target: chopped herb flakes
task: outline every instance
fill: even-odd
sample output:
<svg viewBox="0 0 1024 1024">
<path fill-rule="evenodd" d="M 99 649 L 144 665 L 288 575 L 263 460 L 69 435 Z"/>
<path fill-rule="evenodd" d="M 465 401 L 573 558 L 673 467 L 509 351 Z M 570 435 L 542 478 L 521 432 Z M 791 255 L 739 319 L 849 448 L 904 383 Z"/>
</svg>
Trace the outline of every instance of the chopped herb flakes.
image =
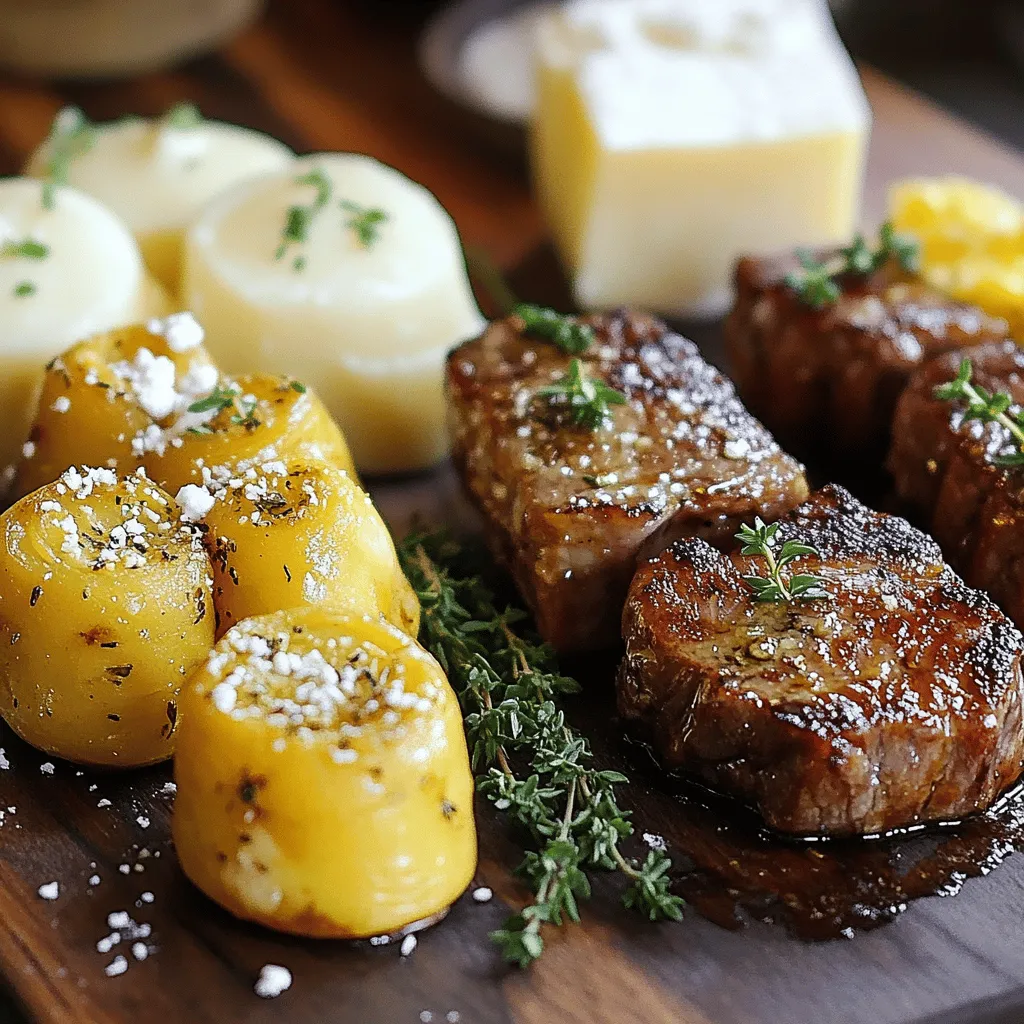
<svg viewBox="0 0 1024 1024">
<path fill-rule="evenodd" d="M 287 253 L 290 246 L 303 244 L 308 240 L 310 228 L 314 219 L 330 202 L 333 184 L 322 169 L 315 167 L 308 172 L 295 178 L 295 184 L 314 187 L 316 191 L 315 198 L 306 205 L 296 204 L 288 208 L 282 235 L 282 240 L 275 253 L 275 260 L 281 260 Z M 305 257 L 298 255 L 293 262 L 293 269 L 297 271 L 304 270 L 306 263 Z"/>
<path fill-rule="evenodd" d="M 340 200 L 339 207 L 351 215 L 346 221 L 346 227 L 355 233 L 361 245 L 365 248 L 371 248 L 378 239 L 380 226 L 389 220 L 388 214 L 380 208 L 365 207 L 348 200 Z"/>
<path fill-rule="evenodd" d="M 48 139 L 48 158 L 45 165 L 42 195 L 42 206 L 49 211 L 54 208 L 57 187 L 68 184 L 70 167 L 73 161 L 90 150 L 95 143 L 96 128 L 77 107 L 65 107 L 57 115 L 53 121 Z"/>
</svg>

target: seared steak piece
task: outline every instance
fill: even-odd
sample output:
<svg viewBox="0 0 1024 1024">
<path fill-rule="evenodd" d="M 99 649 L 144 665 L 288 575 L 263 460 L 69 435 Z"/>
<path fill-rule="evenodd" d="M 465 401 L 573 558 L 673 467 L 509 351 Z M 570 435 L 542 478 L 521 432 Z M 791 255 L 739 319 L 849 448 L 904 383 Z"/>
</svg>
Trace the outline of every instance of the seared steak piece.
<svg viewBox="0 0 1024 1024">
<path fill-rule="evenodd" d="M 799 267 L 795 257 L 740 260 L 736 273 L 737 302 L 725 325 L 725 335 L 732 373 L 741 398 L 787 448 L 809 458 L 824 452 L 849 462 L 879 461 L 888 446 L 893 408 L 911 371 L 927 357 L 954 348 L 1007 337 L 1006 322 L 989 317 L 975 307 L 953 301 L 925 285 L 906 280 L 892 264 L 866 278 L 843 278 L 843 293 L 835 304 L 816 310 L 805 305 L 785 283 L 786 275 Z M 835 254 L 834 250 L 820 254 L 827 259 Z"/>
<path fill-rule="evenodd" d="M 972 382 L 990 392 L 1007 392 L 1015 403 L 1010 412 L 1018 411 L 1024 403 L 1024 353 L 1014 342 L 1002 342 L 944 355 L 919 368 L 899 400 L 894 420 L 894 436 L 888 462 L 898 496 L 922 519 L 941 545 L 948 559 L 970 584 L 986 590 L 1019 625 L 1024 625 L 1024 467 L 999 466 L 995 459 L 1019 450 L 1019 445 L 1002 425 L 966 419 L 964 403 L 943 401 L 935 397 L 935 388 L 955 378 L 962 357 L 970 357 L 973 369 Z"/>
<path fill-rule="evenodd" d="M 767 575 L 764 557 L 722 553 L 700 539 L 683 540 L 638 568 L 622 619 L 627 652 L 618 681 L 619 712 L 645 729 L 665 766 L 685 770 L 757 807 L 773 829 L 798 834 L 871 834 L 925 822 L 955 819 L 984 808 L 1019 775 L 1024 760 L 1022 635 L 985 595 L 966 586 L 943 561 L 937 544 L 902 519 L 869 510 L 844 490 L 831 484 L 781 520 L 776 544 L 791 538 L 815 546 L 821 554 L 800 559 L 791 569 L 820 576 L 830 597 L 806 602 L 757 603 L 743 575 Z"/>
<path fill-rule="evenodd" d="M 582 357 L 587 372 L 626 395 L 626 404 L 610 406 L 610 419 L 596 430 L 574 425 L 562 407 L 546 401 L 536 392 L 565 375 L 571 359 L 551 343 L 526 335 L 518 317 L 493 323 L 482 337 L 462 345 L 448 357 L 447 383 L 454 459 L 471 497 L 483 513 L 492 549 L 510 570 L 535 615 L 540 633 L 562 651 L 601 649 L 618 644 L 620 612 L 642 546 L 654 553 L 677 536 L 698 535 L 715 542 L 731 536 L 740 522 L 758 515 L 771 520 L 805 499 L 807 487 L 801 466 L 780 450 L 766 430 L 742 407 L 729 381 L 703 361 L 694 345 L 648 315 L 622 313 L 584 318 L 596 337 Z"/>
</svg>

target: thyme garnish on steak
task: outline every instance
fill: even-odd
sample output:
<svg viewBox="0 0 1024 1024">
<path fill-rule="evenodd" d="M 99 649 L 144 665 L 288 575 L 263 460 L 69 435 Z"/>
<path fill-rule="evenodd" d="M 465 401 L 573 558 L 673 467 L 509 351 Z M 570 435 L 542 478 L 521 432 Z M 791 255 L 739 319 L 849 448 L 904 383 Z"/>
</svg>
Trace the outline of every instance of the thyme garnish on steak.
<svg viewBox="0 0 1024 1024">
<path fill-rule="evenodd" d="M 522 320 L 526 333 L 553 343 L 564 353 L 570 355 L 579 355 L 585 352 L 594 340 L 594 333 L 591 327 L 578 321 L 575 317 L 558 313 L 552 309 L 530 304 L 520 303 L 514 306 L 512 313 Z"/>
<path fill-rule="evenodd" d="M 571 421 L 576 425 L 591 430 L 599 429 L 611 415 L 611 406 L 626 403 L 626 396 L 599 379 L 588 376 L 580 359 L 573 358 L 565 375 L 554 383 L 536 391 L 538 397 L 547 399 L 553 408 L 565 407 Z"/>
<path fill-rule="evenodd" d="M 1006 392 L 991 393 L 979 385 L 972 383 L 973 368 L 970 358 L 961 360 L 957 375 L 953 380 L 935 388 L 934 395 L 938 400 L 964 403 L 965 420 L 979 420 L 983 422 L 996 422 L 1006 429 L 1014 439 L 1017 449 L 1014 453 L 993 456 L 992 462 L 998 465 L 1011 466 L 1024 465 L 1024 410 L 1019 409 L 1011 413 L 1012 397 Z"/>
<path fill-rule="evenodd" d="M 461 703 L 478 791 L 527 835 L 531 843 L 517 872 L 532 886 L 533 899 L 491 936 L 507 961 L 526 967 L 544 952 L 543 926 L 579 920 L 579 901 L 591 896 L 589 872 L 599 870 L 620 871 L 629 881 L 622 902 L 652 919 L 681 919 L 682 900 L 669 892 L 671 862 L 663 851 L 651 850 L 642 864 L 626 858 L 619 844 L 634 831 L 630 812 L 619 806 L 615 787 L 628 780 L 618 772 L 596 769 L 588 741 L 567 725 L 558 698 L 579 689 L 575 680 L 559 673 L 551 648 L 538 642 L 522 624 L 526 614 L 517 608 L 501 608 L 464 548 L 443 534 L 411 536 L 398 547 L 403 566 L 422 604 L 420 640 L 444 667 Z"/>
<path fill-rule="evenodd" d="M 834 257 L 826 261 L 818 261 L 806 250 L 797 250 L 802 270 L 792 272 L 786 276 L 786 285 L 794 291 L 802 303 L 816 309 L 834 304 L 842 294 L 840 277 L 866 277 L 894 259 L 905 272 L 915 273 L 919 266 L 919 245 L 914 238 L 896 233 L 890 221 L 881 226 L 877 248 L 871 250 L 863 235 L 858 234 L 850 246 L 844 248 Z"/>
<path fill-rule="evenodd" d="M 754 527 L 742 525 L 735 538 L 743 543 L 742 554 L 760 556 L 766 560 L 767 576 L 746 575 L 742 578 L 752 589 L 758 602 L 782 602 L 814 600 L 829 597 L 821 578 L 812 574 L 794 574 L 786 578 L 782 572 L 799 557 L 820 554 L 813 546 L 793 540 L 785 540 L 779 553 L 775 553 L 775 537 L 779 527 L 778 523 L 767 525 L 757 516 Z"/>
</svg>

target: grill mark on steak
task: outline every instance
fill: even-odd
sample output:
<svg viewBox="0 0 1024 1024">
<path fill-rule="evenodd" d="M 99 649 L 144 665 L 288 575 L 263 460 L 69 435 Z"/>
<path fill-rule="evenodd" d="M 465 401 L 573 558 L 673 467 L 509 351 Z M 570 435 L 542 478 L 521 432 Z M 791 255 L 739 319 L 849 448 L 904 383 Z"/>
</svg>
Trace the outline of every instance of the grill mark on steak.
<svg viewBox="0 0 1024 1024">
<path fill-rule="evenodd" d="M 750 410 L 761 418 L 782 444 L 807 458 L 824 453 L 851 462 L 875 461 L 883 456 L 889 441 L 893 410 L 910 374 L 919 364 L 938 353 L 1008 337 L 1008 325 L 970 305 L 956 302 L 889 265 L 867 278 L 842 278 L 843 293 L 835 304 L 816 310 L 804 305 L 785 283 L 786 275 L 800 266 L 794 256 L 740 260 L 735 275 L 737 299 L 725 326 L 725 341 L 738 391 Z M 837 255 L 836 248 L 818 253 L 825 260 Z"/>
<path fill-rule="evenodd" d="M 637 570 L 622 619 L 627 652 L 618 680 L 619 712 L 646 732 L 665 767 L 682 769 L 754 805 L 773 829 L 796 834 L 873 834 L 930 821 L 955 819 L 985 807 L 1020 774 L 1023 754 L 1021 634 L 985 595 L 965 585 L 943 561 L 937 544 L 901 518 L 870 511 L 840 487 L 828 486 L 781 520 L 777 543 L 793 538 L 815 546 L 821 555 L 802 558 L 795 571 L 819 574 L 831 598 L 815 602 L 757 603 L 742 575 L 764 573 L 764 559 L 717 551 L 698 538 L 681 541 Z"/>
<path fill-rule="evenodd" d="M 533 396 L 565 373 L 571 359 L 553 345 L 525 335 L 517 317 L 493 323 L 482 337 L 456 348 L 448 358 L 447 381 L 453 456 L 468 492 L 485 517 L 490 547 L 510 570 L 535 616 L 540 633 L 563 652 L 605 648 L 617 644 L 622 604 L 641 549 L 654 553 L 677 536 L 701 535 L 715 542 L 730 537 L 740 522 L 757 514 L 771 520 L 807 497 L 803 468 L 781 450 L 766 430 L 742 407 L 729 381 L 702 360 L 695 345 L 650 316 L 621 312 L 583 318 L 594 330 L 595 340 L 582 358 L 588 372 L 625 394 L 628 403 L 611 408 L 612 423 L 594 432 L 568 423 L 564 415 Z"/>
<path fill-rule="evenodd" d="M 985 589 L 1018 625 L 1024 624 L 1024 469 L 994 465 L 994 457 L 1017 451 L 1016 441 L 1002 425 L 965 419 L 962 403 L 948 403 L 934 397 L 935 387 L 952 379 L 964 355 L 971 357 L 975 383 L 988 390 L 1009 392 L 1017 410 L 1024 404 L 1024 351 L 1009 341 L 946 354 L 921 367 L 911 379 L 895 411 L 893 444 L 887 461 L 899 499 L 933 532 L 950 561 L 971 585 Z"/>
</svg>

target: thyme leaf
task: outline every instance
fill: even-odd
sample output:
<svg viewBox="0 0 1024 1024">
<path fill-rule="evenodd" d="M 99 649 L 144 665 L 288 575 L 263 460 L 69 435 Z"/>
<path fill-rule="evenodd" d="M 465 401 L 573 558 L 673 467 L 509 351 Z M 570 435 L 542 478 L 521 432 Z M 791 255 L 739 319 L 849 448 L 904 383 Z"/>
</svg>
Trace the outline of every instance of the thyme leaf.
<svg viewBox="0 0 1024 1024">
<path fill-rule="evenodd" d="M 294 180 L 295 184 L 313 186 L 317 192 L 309 204 L 294 204 L 287 209 L 280 243 L 275 252 L 275 260 L 283 259 L 291 246 L 304 244 L 308 240 L 310 228 L 315 218 L 330 202 L 333 184 L 321 168 L 315 167 L 306 173 L 298 176 Z M 302 271 L 306 264 L 305 257 L 300 255 L 293 262 L 293 270 Z"/>
<path fill-rule="evenodd" d="M 532 887 L 532 900 L 491 936 L 505 959 L 524 968 L 543 954 L 543 928 L 580 918 L 579 906 L 591 893 L 590 875 L 596 870 L 619 871 L 628 881 L 622 902 L 653 920 L 682 918 L 682 900 L 670 892 L 670 860 L 663 851 L 651 851 L 642 864 L 626 857 L 619 847 L 634 831 L 630 811 L 619 806 L 616 787 L 627 780 L 621 773 L 595 768 L 589 743 L 566 723 L 559 698 L 580 688 L 575 680 L 560 673 L 552 651 L 524 626 L 525 612 L 513 607 L 502 607 L 478 572 L 478 563 L 465 548 L 443 533 L 410 536 L 398 546 L 402 565 L 422 604 L 420 640 L 445 669 L 461 703 L 478 791 L 517 826 L 530 844 L 517 871 Z"/>
<path fill-rule="evenodd" d="M 175 130 L 183 131 L 196 128 L 205 120 L 198 107 L 190 102 L 178 102 L 166 111 L 162 119 L 165 126 Z"/>
<path fill-rule="evenodd" d="M 216 385 L 209 395 L 196 401 L 188 406 L 188 412 L 195 413 L 213 412 L 218 413 L 233 406 L 239 393 L 238 389 L 231 385 L 224 387 Z"/>
<path fill-rule="evenodd" d="M 68 106 L 59 111 L 52 123 L 48 139 L 48 158 L 44 166 L 42 196 L 42 204 L 45 210 L 52 210 L 55 205 L 57 187 L 67 185 L 71 163 L 80 156 L 88 152 L 95 144 L 96 128 L 78 107 Z"/>
<path fill-rule="evenodd" d="M 960 363 L 957 375 L 953 380 L 934 389 L 934 395 L 938 400 L 964 403 L 964 419 L 998 423 L 1008 431 L 1016 443 L 1017 451 L 995 456 L 992 460 L 996 465 L 1009 466 L 1024 465 L 1024 409 L 1010 410 L 1013 403 L 1012 396 L 1005 392 L 991 393 L 981 386 L 972 382 L 973 367 L 970 359 L 965 358 Z"/>
<path fill-rule="evenodd" d="M 821 578 L 812 574 L 792 574 L 787 580 L 783 575 L 783 571 L 798 558 L 820 554 L 813 546 L 794 540 L 786 540 L 779 551 L 775 551 L 775 538 L 779 528 L 779 523 L 767 525 L 757 516 L 754 527 L 743 524 L 735 536 L 743 545 L 741 553 L 745 555 L 756 555 L 764 558 L 767 564 L 767 576 L 748 575 L 742 576 L 759 602 L 782 602 L 815 600 L 829 597 Z"/>
<path fill-rule="evenodd" d="M 842 294 L 842 287 L 839 279 L 845 277 L 865 277 L 879 270 L 889 262 L 894 260 L 906 273 L 914 273 L 919 269 L 920 247 L 916 239 L 896 232 L 888 220 L 880 228 L 877 248 L 871 249 L 863 235 L 858 234 L 849 246 L 842 248 L 836 256 L 826 261 L 817 260 L 808 250 L 798 250 L 797 255 L 802 268 L 787 275 L 785 281 L 787 286 L 794 291 L 802 303 L 814 309 L 820 309 L 835 303 Z"/>
<path fill-rule="evenodd" d="M 20 258 L 38 260 L 47 258 L 50 252 L 49 246 L 32 238 L 26 238 L 19 241 L 9 239 L 0 244 L 0 258 Z"/>
<path fill-rule="evenodd" d="M 340 200 L 339 207 L 351 215 L 346 221 L 346 227 L 355 233 L 361 245 L 369 250 L 378 239 L 381 225 L 389 220 L 389 216 L 383 209 L 371 207 L 365 207 L 348 200 Z"/>
<path fill-rule="evenodd" d="M 553 384 L 539 389 L 536 393 L 538 397 L 545 398 L 553 405 L 566 405 L 570 420 L 576 425 L 591 430 L 599 429 L 611 415 L 611 406 L 626 403 L 626 396 L 599 379 L 587 376 L 580 359 L 573 358 L 565 375 Z"/>
<path fill-rule="evenodd" d="M 514 306 L 512 313 L 522 320 L 525 332 L 551 342 L 567 355 L 579 355 L 585 352 L 594 340 L 594 332 L 590 326 L 579 322 L 575 317 L 561 314 L 552 309 L 530 304 L 520 303 Z"/>
</svg>

